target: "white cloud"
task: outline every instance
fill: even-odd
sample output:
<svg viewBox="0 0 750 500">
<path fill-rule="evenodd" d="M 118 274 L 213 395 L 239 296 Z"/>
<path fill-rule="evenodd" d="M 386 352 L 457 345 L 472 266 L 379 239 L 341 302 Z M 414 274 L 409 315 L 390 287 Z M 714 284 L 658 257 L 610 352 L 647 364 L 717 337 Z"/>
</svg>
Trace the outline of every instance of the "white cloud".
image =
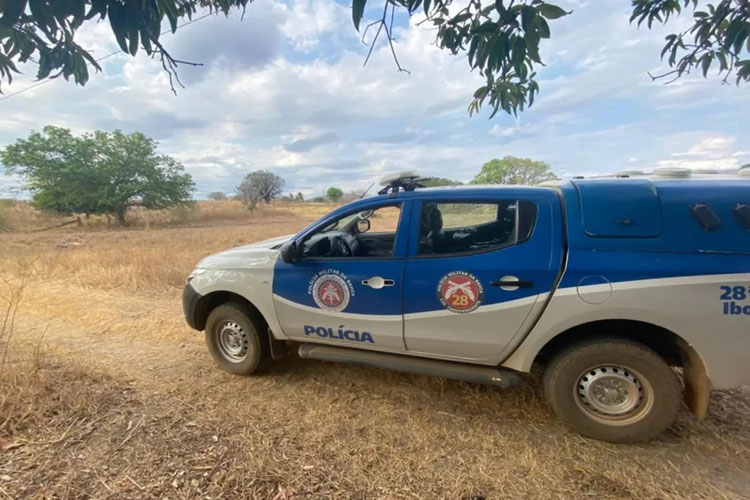
<svg viewBox="0 0 750 500">
<path fill-rule="evenodd" d="M 667 137 L 665 142 L 675 149 L 668 157 L 663 157 L 654 163 L 653 167 L 676 167 L 725 170 L 737 169 L 741 164 L 740 159 L 745 156 L 742 151 L 736 151 L 737 137 L 715 132 L 693 132 L 677 134 Z"/>
<path fill-rule="evenodd" d="M 712 156 L 712 155 L 725 153 L 736 141 L 736 137 L 728 136 L 714 136 L 703 139 L 695 145 L 690 148 L 688 152 L 689 155 L 700 156 Z"/>
<path fill-rule="evenodd" d="M 179 71 L 187 87 L 173 96 L 159 63 L 141 54 L 133 59 L 120 54 L 105 61 L 105 72 L 93 75 L 85 90 L 65 81 L 52 82 L 0 103 L 0 146 L 48 123 L 67 126 L 79 133 L 93 128 L 141 130 L 161 140 L 161 149 L 183 162 L 196 179 L 200 193 L 232 190 L 246 172 L 264 167 L 285 176 L 289 190 L 310 194 L 335 184 L 345 189 L 362 188 L 388 171 L 415 168 L 426 174 L 469 180 L 486 160 L 510 154 L 548 161 L 558 173 L 605 172 L 667 164 L 740 164 L 749 160 L 750 141 L 741 122 L 750 112 L 748 87 L 721 86 L 716 79 L 689 78 L 668 86 L 652 82 L 645 72 L 663 69 L 658 56 L 665 32 L 681 28 L 687 21 L 687 15 L 652 31 L 628 25 L 628 5 L 620 0 L 562 2 L 575 13 L 551 23 L 552 40 L 543 41 L 542 55 L 547 66 L 540 71 L 541 92 L 534 106 L 517 119 L 500 114 L 490 122 L 486 112 L 469 119 L 466 110 L 473 90 L 483 82 L 479 75 L 470 72 L 465 58 L 451 56 L 431 45 L 435 32 L 403 22 L 397 30 L 399 60 L 412 74 L 398 73 L 390 52 L 381 39 L 366 68 L 362 68 L 366 51 L 352 25 L 350 8 L 331 0 L 292 0 L 286 3 L 255 0 L 240 23 L 239 16 L 208 18 L 162 38 L 175 56 L 207 63 L 204 67 Z M 82 41 L 102 55 L 116 49 L 106 22 L 86 29 Z M 29 77 L 5 90 L 16 90 L 29 83 Z"/>
<path fill-rule="evenodd" d="M 281 4 L 286 15 L 280 29 L 297 50 L 310 51 L 319 46 L 323 36 L 340 33 L 347 28 L 351 28 L 351 9 L 337 3 L 328 1 L 302 0 L 292 0 L 289 5 Z M 352 34 L 347 38 L 355 38 Z"/>
</svg>

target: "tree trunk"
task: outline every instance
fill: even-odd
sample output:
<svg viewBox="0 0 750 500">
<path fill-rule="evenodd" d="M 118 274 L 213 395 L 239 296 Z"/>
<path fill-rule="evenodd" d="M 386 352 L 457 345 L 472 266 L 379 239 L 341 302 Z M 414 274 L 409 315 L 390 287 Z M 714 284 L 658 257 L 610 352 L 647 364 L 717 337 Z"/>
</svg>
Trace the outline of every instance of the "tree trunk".
<svg viewBox="0 0 750 500">
<path fill-rule="evenodd" d="M 116 215 L 118 222 L 121 226 L 127 226 L 128 224 L 126 217 L 127 211 L 127 207 L 123 207 L 117 211 L 115 215 Z"/>
</svg>

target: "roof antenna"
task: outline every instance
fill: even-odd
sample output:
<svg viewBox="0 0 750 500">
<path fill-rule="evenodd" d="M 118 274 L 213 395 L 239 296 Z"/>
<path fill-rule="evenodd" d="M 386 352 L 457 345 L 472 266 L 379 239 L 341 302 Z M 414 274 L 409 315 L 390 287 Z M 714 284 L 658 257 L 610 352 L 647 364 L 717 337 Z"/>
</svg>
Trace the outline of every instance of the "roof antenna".
<svg viewBox="0 0 750 500">
<path fill-rule="evenodd" d="M 363 191 L 359 198 L 360 199 L 364 198 L 365 196 L 369 191 L 375 184 L 374 181 L 367 189 Z"/>
</svg>

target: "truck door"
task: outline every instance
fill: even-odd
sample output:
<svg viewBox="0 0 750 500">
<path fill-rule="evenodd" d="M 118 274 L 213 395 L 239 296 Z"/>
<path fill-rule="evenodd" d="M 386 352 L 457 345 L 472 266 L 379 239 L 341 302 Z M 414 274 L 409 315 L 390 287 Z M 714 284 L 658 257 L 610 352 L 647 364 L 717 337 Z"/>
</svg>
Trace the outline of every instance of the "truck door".
<svg viewBox="0 0 750 500">
<path fill-rule="evenodd" d="M 402 203 L 397 200 L 382 200 L 375 204 L 360 204 L 355 208 L 324 219 L 300 236 L 297 243 L 302 252 L 299 261 L 292 263 L 277 262 L 274 269 L 273 296 L 276 315 L 285 335 L 296 340 L 331 343 L 352 347 L 370 347 L 403 352 L 402 280 L 408 241 L 408 203 Z"/>
<path fill-rule="evenodd" d="M 505 200 L 492 197 L 482 199 L 424 200 L 414 205 L 412 213 L 411 238 L 404 280 L 404 333 L 407 352 L 489 363 L 499 362 L 516 335 L 523 335 L 534 323 L 555 283 L 562 264 L 562 223 L 557 195 L 546 191 L 538 197 L 509 195 Z"/>
</svg>

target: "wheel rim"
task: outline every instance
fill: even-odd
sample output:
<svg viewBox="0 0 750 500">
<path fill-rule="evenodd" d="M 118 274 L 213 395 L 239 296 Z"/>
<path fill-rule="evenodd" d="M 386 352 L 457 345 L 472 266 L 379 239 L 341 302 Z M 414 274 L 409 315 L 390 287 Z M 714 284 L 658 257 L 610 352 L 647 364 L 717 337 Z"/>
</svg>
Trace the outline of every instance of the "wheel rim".
<svg viewBox="0 0 750 500">
<path fill-rule="evenodd" d="M 247 334 L 244 330 L 238 323 L 231 321 L 224 321 L 217 326 L 216 331 L 217 344 L 223 357 L 229 361 L 235 363 L 239 363 L 245 360 L 248 355 L 248 341 Z"/>
<path fill-rule="evenodd" d="M 653 393 L 650 383 L 636 371 L 623 365 L 597 365 L 583 372 L 578 378 L 574 393 L 574 397 L 577 403 L 588 415 L 596 420 L 612 425 L 620 425 L 631 424 L 640 420 L 647 414 L 653 404 Z"/>
</svg>

